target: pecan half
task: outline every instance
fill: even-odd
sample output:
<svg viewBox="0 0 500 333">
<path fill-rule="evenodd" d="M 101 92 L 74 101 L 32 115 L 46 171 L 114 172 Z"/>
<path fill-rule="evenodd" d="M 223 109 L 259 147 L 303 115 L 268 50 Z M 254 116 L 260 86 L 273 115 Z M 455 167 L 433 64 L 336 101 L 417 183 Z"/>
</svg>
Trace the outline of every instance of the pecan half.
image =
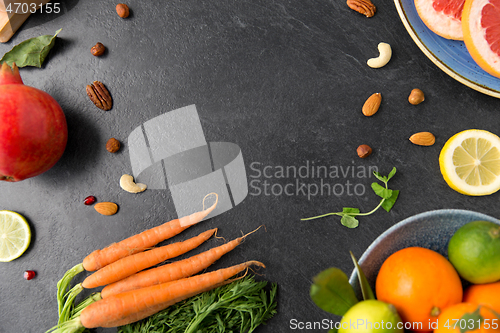
<svg viewBox="0 0 500 333">
<path fill-rule="evenodd" d="M 109 111 L 112 107 L 112 98 L 109 92 L 103 84 L 103 83 L 99 81 L 95 81 L 90 85 L 86 85 L 86 92 L 89 97 L 94 104 L 99 108 L 105 111 Z"/>
<path fill-rule="evenodd" d="M 371 17 L 375 15 L 376 9 L 375 5 L 369 0 L 347 0 L 347 5 L 352 9 L 356 11 L 361 14 L 365 15 L 367 17 Z"/>
</svg>

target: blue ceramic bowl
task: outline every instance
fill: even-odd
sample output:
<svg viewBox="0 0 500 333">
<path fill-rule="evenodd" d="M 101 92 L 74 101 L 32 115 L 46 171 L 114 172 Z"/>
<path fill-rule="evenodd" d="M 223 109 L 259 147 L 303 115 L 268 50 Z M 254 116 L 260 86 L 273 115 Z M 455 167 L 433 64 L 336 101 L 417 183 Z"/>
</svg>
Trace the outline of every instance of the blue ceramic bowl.
<svg viewBox="0 0 500 333">
<path fill-rule="evenodd" d="M 433 250 L 447 257 L 447 246 L 449 240 L 456 230 L 465 224 L 477 220 L 485 220 L 500 224 L 500 221 L 487 215 L 471 211 L 463 210 L 445 209 L 447 210 L 436 210 L 423 213 L 410 217 L 396 224 L 387 230 L 376 239 L 367 249 L 358 261 L 362 269 L 375 292 L 375 280 L 382 263 L 392 254 L 397 251 L 404 248 L 414 246 L 419 246 Z M 357 273 L 354 270 L 350 278 L 350 283 L 354 288 L 359 300 L 363 299 L 359 285 Z"/>
<path fill-rule="evenodd" d="M 471 57 L 462 41 L 448 40 L 437 35 L 427 28 L 418 15 L 414 4 L 414 0 L 394 0 L 399 15 L 406 29 L 411 37 L 424 54 L 436 65 L 446 73 L 458 81 L 469 87 L 488 95 L 498 98 L 500 98 L 500 79 L 492 76 L 480 68 Z"/>
</svg>

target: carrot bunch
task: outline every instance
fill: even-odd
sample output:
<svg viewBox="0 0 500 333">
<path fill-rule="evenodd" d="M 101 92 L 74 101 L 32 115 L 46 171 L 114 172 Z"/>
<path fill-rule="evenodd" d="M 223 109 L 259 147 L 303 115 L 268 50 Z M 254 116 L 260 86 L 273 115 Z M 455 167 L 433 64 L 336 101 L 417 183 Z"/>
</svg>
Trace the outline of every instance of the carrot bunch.
<svg viewBox="0 0 500 333">
<path fill-rule="evenodd" d="M 240 244 L 249 234 L 189 258 L 154 268 L 150 268 L 169 259 L 185 253 L 197 247 L 210 238 L 218 229 L 211 229 L 185 241 L 154 248 L 155 245 L 178 234 L 189 227 L 201 221 L 214 210 L 218 199 L 212 206 L 189 216 L 171 221 L 133 236 L 100 250 L 94 251 L 79 264 L 70 269 L 58 283 L 58 302 L 59 324 L 47 332 L 65 333 L 78 332 L 84 328 L 107 327 L 116 327 L 134 322 L 156 313 L 182 300 L 231 282 L 230 278 L 252 266 L 266 267 L 260 261 L 248 261 L 241 264 L 198 275 L 194 275 L 207 268 L 217 260 Z M 81 290 L 105 286 L 100 293 L 94 293 L 75 308 L 74 301 Z M 85 270 L 96 271 L 81 282 L 68 291 L 72 278 Z"/>
</svg>

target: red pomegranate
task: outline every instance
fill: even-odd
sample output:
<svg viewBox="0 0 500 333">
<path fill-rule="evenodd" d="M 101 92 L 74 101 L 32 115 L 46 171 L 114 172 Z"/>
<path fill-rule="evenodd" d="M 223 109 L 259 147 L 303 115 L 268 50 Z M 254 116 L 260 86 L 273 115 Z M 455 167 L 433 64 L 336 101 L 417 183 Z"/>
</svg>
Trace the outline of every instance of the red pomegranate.
<svg viewBox="0 0 500 333">
<path fill-rule="evenodd" d="M 0 180 L 13 182 L 22 180 L 39 175 L 53 167 L 63 154 L 67 141 L 67 125 L 65 116 L 59 104 L 47 93 L 38 89 L 24 85 L 16 65 L 10 67 L 4 62 L 0 69 Z"/>
</svg>

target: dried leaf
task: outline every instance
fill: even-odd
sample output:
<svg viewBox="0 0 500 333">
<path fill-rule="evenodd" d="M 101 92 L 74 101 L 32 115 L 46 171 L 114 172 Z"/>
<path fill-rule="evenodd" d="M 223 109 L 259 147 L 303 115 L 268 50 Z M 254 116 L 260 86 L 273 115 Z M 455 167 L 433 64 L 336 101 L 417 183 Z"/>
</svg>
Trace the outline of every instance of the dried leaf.
<svg viewBox="0 0 500 333">
<path fill-rule="evenodd" d="M 28 39 L 15 46 L 0 59 L 0 63 L 6 62 L 10 67 L 15 62 L 18 67 L 34 66 L 40 68 L 45 60 L 49 52 L 52 48 L 54 46 L 56 37 L 62 29 L 60 29 L 53 35 L 44 35 L 37 37 Z"/>
</svg>

